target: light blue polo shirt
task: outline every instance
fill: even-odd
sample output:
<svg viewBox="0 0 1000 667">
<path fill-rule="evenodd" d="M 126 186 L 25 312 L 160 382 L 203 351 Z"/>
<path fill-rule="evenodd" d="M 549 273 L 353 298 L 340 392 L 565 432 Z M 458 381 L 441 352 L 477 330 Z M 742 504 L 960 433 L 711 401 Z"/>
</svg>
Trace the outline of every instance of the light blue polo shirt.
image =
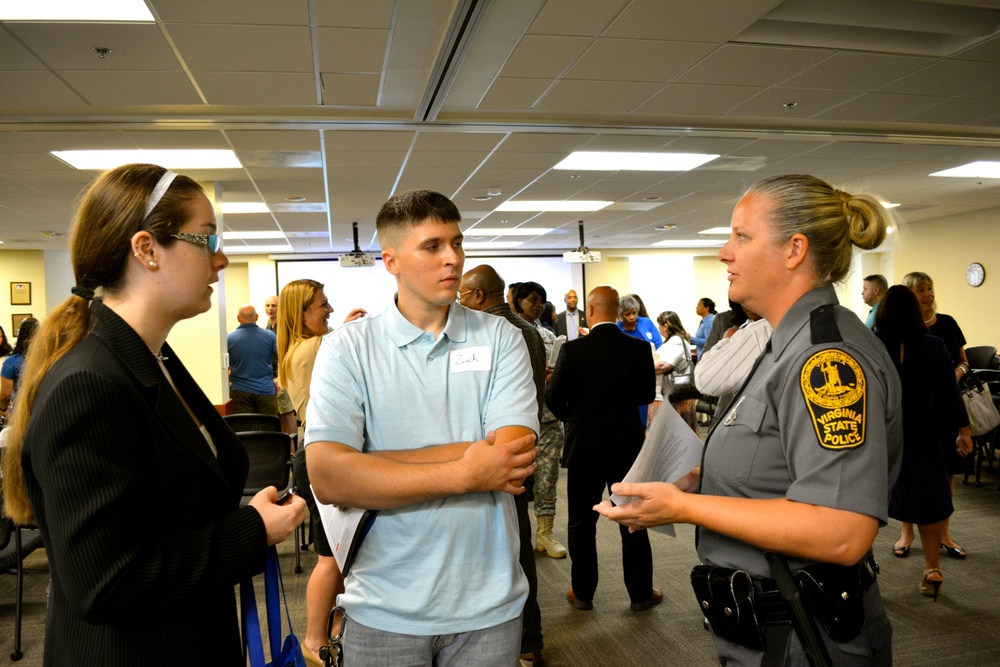
<svg viewBox="0 0 1000 667">
<path fill-rule="evenodd" d="M 538 432 L 537 403 L 527 349 L 520 332 L 503 318 L 451 305 L 447 324 L 438 339 L 407 321 L 395 305 L 376 315 L 357 320 L 330 333 L 320 347 L 312 378 L 305 442 L 334 441 L 364 451 L 399 450 L 482 439 L 488 431 L 505 426 L 523 426 Z M 361 624 L 384 631 L 415 635 L 449 634 L 484 629 L 520 616 L 529 587 L 518 562 L 519 539 L 513 496 L 503 492 L 466 494 L 380 512 L 359 553 L 339 602 Z"/>
</svg>

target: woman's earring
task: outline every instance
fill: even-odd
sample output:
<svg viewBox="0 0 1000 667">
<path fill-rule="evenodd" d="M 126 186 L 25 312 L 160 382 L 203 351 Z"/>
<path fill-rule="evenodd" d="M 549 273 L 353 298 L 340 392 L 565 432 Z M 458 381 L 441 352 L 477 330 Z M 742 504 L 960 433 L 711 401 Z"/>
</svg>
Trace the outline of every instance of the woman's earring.
<svg viewBox="0 0 1000 667">
<path fill-rule="evenodd" d="M 149 261 L 148 264 L 150 268 L 157 268 L 158 264 L 154 261 Z"/>
</svg>

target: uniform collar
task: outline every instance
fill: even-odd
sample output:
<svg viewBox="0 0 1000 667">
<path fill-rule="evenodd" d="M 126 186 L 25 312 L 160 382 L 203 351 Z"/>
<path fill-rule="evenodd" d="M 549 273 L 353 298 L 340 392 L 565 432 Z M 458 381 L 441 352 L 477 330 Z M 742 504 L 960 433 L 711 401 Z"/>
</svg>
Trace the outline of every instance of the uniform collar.
<svg viewBox="0 0 1000 667">
<path fill-rule="evenodd" d="M 408 321 L 399 310 L 397 304 L 393 303 L 385 312 L 386 321 L 385 326 L 390 339 L 400 348 L 413 343 L 427 332 Z M 449 306 L 448 318 L 442 333 L 443 336 L 454 342 L 463 342 L 467 339 L 468 319 L 468 310 L 456 302 Z"/>
<path fill-rule="evenodd" d="M 775 329 L 771 341 L 772 351 L 775 359 L 779 358 L 784 350 L 800 331 L 809 324 L 811 312 L 822 305 L 840 305 L 833 285 L 823 285 L 808 292 L 797 301 L 782 318 Z"/>
</svg>

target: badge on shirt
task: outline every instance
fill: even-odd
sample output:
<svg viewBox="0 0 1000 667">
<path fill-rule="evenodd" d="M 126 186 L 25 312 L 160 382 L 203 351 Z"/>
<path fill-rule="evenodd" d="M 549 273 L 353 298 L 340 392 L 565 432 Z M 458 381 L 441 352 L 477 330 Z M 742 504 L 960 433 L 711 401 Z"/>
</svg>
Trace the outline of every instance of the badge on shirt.
<svg viewBox="0 0 1000 667">
<path fill-rule="evenodd" d="M 808 359 L 801 370 L 800 385 L 821 447 L 831 450 L 840 450 L 856 448 L 864 444 L 866 411 L 866 380 L 860 364 L 844 350 L 828 349 L 815 354 Z"/>
<path fill-rule="evenodd" d="M 491 352 L 489 347 L 485 346 L 478 346 L 458 349 L 450 351 L 450 369 L 452 373 L 476 371 L 489 371 L 491 368 Z"/>
</svg>

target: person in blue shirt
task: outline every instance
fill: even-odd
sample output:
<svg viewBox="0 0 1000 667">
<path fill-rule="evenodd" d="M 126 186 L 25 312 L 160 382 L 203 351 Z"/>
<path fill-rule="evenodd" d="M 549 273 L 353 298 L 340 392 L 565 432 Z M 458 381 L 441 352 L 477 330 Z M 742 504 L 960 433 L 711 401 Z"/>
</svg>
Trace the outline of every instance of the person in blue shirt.
<svg viewBox="0 0 1000 667">
<path fill-rule="evenodd" d="M 618 328 L 628 335 L 651 344 L 651 362 L 652 360 L 652 351 L 662 346 L 663 341 L 657 326 L 651 319 L 640 314 L 644 309 L 641 300 L 635 295 L 631 294 L 621 297 L 619 308 L 619 318 L 617 322 Z M 647 424 L 648 404 L 639 408 L 640 415 L 643 425 Z"/>
<path fill-rule="evenodd" d="M 702 319 L 697 329 L 695 334 L 691 336 L 690 341 L 696 348 L 698 358 L 700 358 L 708 336 L 711 330 L 716 313 L 715 302 L 711 299 L 703 296 L 698 302 L 696 308 L 696 312 Z"/>
</svg>

